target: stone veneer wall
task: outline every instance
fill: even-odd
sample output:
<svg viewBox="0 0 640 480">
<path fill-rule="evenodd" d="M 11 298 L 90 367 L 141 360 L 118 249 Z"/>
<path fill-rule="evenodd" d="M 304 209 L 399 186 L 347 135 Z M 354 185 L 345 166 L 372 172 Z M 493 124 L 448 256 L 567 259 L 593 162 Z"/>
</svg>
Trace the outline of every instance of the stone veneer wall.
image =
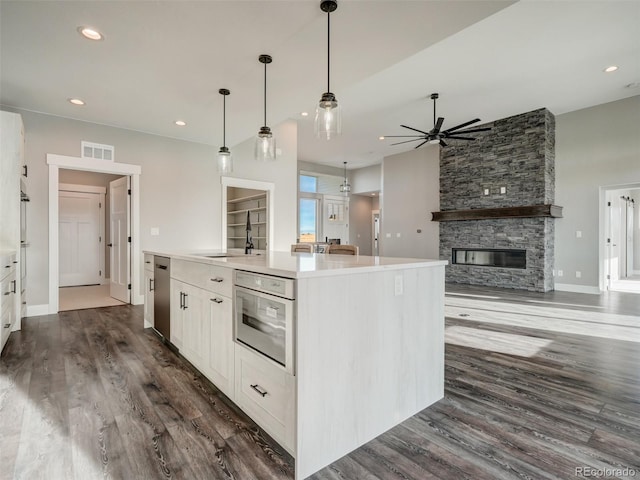
<svg viewBox="0 0 640 480">
<path fill-rule="evenodd" d="M 477 140 L 468 142 L 451 141 L 451 145 L 441 150 L 440 163 L 440 211 L 553 204 L 555 191 L 555 117 L 546 108 L 534 111 L 489 123 L 492 131 L 475 134 Z M 440 222 L 440 258 L 452 261 L 452 248 L 515 248 L 527 250 L 527 269 L 521 269 L 460 265 L 449 265 L 446 269 L 446 281 L 451 282 L 541 291 L 553 290 L 553 270 L 554 218 L 506 218 L 502 219 Z M 506 194 L 498 194 L 500 186 L 506 186 Z M 491 195 L 483 195 L 484 188 L 489 188 Z"/>
</svg>

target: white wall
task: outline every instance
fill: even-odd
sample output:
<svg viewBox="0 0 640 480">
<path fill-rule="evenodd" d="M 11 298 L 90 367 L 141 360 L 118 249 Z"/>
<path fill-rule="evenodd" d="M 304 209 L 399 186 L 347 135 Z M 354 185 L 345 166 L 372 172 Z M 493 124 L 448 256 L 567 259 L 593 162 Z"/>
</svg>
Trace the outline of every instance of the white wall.
<svg viewBox="0 0 640 480">
<path fill-rule="evenodd" d="M 380 202 L 381 222 L 380 254 L 384 256 L 439 259 L 439 223 L 431 221 L 431 212 L 439 210 L 439 146 L 435 145 L 413 150 L 384 158 L 382 165 L 382 193 Z"/>
<path fill-rule="evenodd" d="M 563 277 L 555 277 L 555 283 L 596 288 L 599 284 L 599 249 L 600 223 L 599 187 L 622 186 L 640 182 L 640 95 L 630 98 L 556 116 L 556 204 L 563 207 L 563 218 L 555 220 L 555 270 L 563 270 Z M 576 238 L 576 231 L 582 231 L 582 238 Z M 581 272 L 581 278 L 576 278 L 576 270 Z"/>
<path fill-rule="evenodd" d="M 24 117 L 26 144 L 26 158 L 29 169 L 28 189 L 31 200 L 28 213 L 29 250 L 28 264 L 29 306 L 48 304 L 48 168 L 46 161 L 46 153 L 74 156 L 80 156 L 80 141 L 85 140 L 115 146 L 115 160 L 120 163 L 141 165 L 140 187 L 141 249 L 159 250 L 221 248 L 221 190 L 220 177 L 216 170 L 216 147 L 188 142 L 111 127 L 25 111 L 15 110 Z M 270 164 L 260 164 L 253 161 L 253 140 L 232 149 L 237 166 L 234 176 L 271 181 L 276 184 L 275 246 L 288 249 L 291 238 L 295 239 L 296 123 L 289 122 L 273 129 L 284 152 L 281 161 Z M 150 236 L 151 227 L 159 228 L 160 236 Z"/>
<path fill-rule="evenodd" d="M 379 164 L 354 170 L 351 172 L 352 180 L 352 193 L 361 193 L 378 192 L 381 190 L 382 174 L 382 165 Z"/>
<path fill-rule="evenodd" d="M 634 198 L 634 206 L 633 210 L 634 214 L 633 241 L 634 258 L 633 267 L 635 275 L 640 275 L 640 189 L 632 190 L 630 195 L 633 200 Z"/>
</svg>

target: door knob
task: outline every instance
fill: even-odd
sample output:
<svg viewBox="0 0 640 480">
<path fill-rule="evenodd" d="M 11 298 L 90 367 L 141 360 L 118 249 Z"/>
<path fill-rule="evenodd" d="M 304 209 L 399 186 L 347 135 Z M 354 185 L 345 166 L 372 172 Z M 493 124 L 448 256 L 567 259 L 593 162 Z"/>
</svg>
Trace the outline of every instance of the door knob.
<svg viewBox="0 0 640 480">
<path fill-rule="evenodd" d="M 113 245 L 114 244 L 111 243 L 107 244 L 108 247 L 112 247 Z"/>
</svg>

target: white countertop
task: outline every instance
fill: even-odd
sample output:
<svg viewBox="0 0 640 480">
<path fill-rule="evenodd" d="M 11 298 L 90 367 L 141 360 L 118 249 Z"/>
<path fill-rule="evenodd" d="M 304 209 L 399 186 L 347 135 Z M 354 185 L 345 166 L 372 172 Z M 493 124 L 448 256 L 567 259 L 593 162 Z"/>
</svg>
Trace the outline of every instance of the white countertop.
<svg viewBox="0 0 640 480">
<path fill-rule="evenodd" d="M 244 270 L 293 278 L 315 277 L 341 275 L 388 269 L 392 270 L 441 266 L 447 265 L 448 261 L 410 258 L 380 257 L 357 255 L 334 255 L 310 253 L 270 252 L 248 255 L 232 252 L 230 257 L 209 258 L 205 255 L 223 255 L 227 252 L 218 250 L 188 251 L 155 251 L 145 250 L 144 253 L 222 266 Z"/>
</svg>

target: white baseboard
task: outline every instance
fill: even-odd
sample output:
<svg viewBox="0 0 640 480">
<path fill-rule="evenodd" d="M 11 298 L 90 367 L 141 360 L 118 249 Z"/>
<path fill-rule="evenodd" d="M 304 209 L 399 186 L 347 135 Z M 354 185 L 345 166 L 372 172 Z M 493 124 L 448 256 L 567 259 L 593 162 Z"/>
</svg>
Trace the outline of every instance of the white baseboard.
<svg viewBox="0 0 640 480">
<path fill-rule="evenodd" d="M 102 285 L 106 285 L 110 284 L 110 278 L 103 278 L 101 283 Z"/>
<path fill-rule="evenodd" d="M 569 284 L 563 284 L 555 283 L 554 288 L 557 291 L 561 291 L 577 293 L 594 294 L 598 295 L 602 293 L 598 287 L 592 286 L 581 285 Z"/>
<path fill-rule="evenodd" d="M 144 320 L 144 328 L 151 328 L 154 326 L 146 320 Z"/>
<path fill-rule="evenodd" d="M 44 315 L 48 315 L 49 313 L 49 307 L 48 303 L 43 305 L 27 305 L 26 313 L 26 317 L 31 317 Z"/>
</svg>

